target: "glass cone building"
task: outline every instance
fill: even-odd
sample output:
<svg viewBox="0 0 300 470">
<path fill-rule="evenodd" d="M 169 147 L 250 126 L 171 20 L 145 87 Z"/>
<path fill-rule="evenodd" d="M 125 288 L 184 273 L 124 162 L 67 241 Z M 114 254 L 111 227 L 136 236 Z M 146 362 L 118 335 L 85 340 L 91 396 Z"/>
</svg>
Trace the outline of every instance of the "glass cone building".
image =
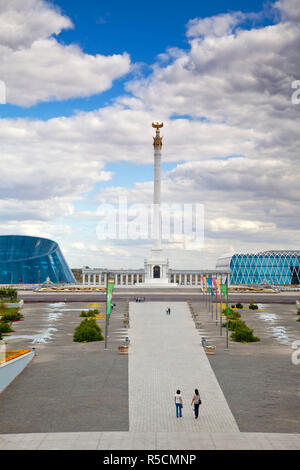
<svg viewBox="0 0 300 470">
<path fill-rule="evenodd" d="M 230 285 L 259 285 L 263 284 L 280 285 L 300 285 L 300 250 L 296 251 L 289 250 L 285 251 L 281 250 L 275 251 L 266 251 L 255 253 L 239 253 L 220 257 L 217 261 L 216 268 L 228 268 L 231 270 L 230 281 Z"/>
<path fill-rule="evenodd" d="M 4 235 L 0 237 L 0 284 L 39 284 L 44 282 L 48 279 L 54 283 L 75 283 L 75 279 L 57 243 L 48 239 L 26 236 L 9 235 L 9 236 Z"/>
</svg>

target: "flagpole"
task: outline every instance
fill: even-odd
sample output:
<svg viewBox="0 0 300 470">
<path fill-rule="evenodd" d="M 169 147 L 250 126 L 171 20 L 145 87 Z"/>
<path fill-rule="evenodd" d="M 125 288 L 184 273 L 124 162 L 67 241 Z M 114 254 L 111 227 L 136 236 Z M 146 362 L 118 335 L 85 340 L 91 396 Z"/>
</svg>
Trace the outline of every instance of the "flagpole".
<svg viewBox="0 0 300 470">
<path fill-rule="evenodd" d="M 210 276 L 211 287 L 210 290 L 210 300 L 211 316 L 212 321 L 214 318 L 214 306 L 213 301 L 214 295 L 213 297 L 214 290 L 213 290 L 212 273 Z"/>
<path fill-rule="evenodd" d="M 204 286 L 205 294 L 205 309 L 207 309 L 207 286 L 206 275 L 205 277 L 204 284 L 205 288 Z"/>
<path fill-rule="evenodd" d="M 110 277 L 110 273 L 107 273 L 106 286 L 106 310 L 105 327 L 105 345 L 104 349 L 107 350 L 107 345 L 108 327 L 108 292 L 108 281 Z"/>
<path fill-rule="evenodd" d="M 229 276 L 227 273 L 227 282 L 226 280 L 227 288 L 226 305 L 226 349 L 224 350 L 229 350 L 228 329 L 228 300 L 229 282 Z"/>
<path fill-rule="evenodd" d="M 212 321 L 213 319 L 213 286 L 212 275 L 210 276 L 211 284 L 210 300 L 211 307 Z"/>
<path fill-rule="evenodd" d="M 218 278 L 218 274 L 216 272 L 216 307 L 215 311 L 216 315 L 216 327 L 218 324 L 218 281 L 217 283 Z"/>
<path fill-rule="evenodd" d="M 223 314 L 222 309 L 223 309 L 222 304 L 222 291 L 221 287 L 222 281 L 222 275 L 221 273 L 220 286 L 220 336 L 222 336 L 223 329 L 221 328 L 223 328 L 222 321 L 222 312 Z"/>
</svg>

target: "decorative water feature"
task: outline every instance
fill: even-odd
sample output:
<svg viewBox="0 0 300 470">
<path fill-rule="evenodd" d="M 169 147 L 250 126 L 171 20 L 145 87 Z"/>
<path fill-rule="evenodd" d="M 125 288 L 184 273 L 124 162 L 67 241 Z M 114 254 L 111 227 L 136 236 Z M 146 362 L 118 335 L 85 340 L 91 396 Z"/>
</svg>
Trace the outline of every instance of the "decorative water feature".
<svg viewBox="0 0 300 470">
<path fill-rule="evenodd" d="M 277 314 L 273 313 L 265 312 L 264 313 L 257 311 L 256 313 L 262 321 L 266 322 L 267 323 L 272 324 L 274 325 L 267 328 L 267 329 L 274 338 L 281 344 L 287 345 L 291 344 L 293 340 L 289 335 L 289 333 L 285 327 L 279 324 L 280 318 Z M 261 308 L 261 305 L 259 305 L 259 308 Z"/>
<path fill-rule="evenodd" d="M 260 318 L 261 319 L 266 322 L 274 323 L 275 322 L 279 319 L 278 318 L 276 314 L 268 313 L 263 313 L 265 314 L 258 313 Z"/>
<path fill-rule="evenodd" d="M 19 339 L 26 339 L 31 340 L 30 343 L 33 344 L 46 344 L 50 342 L 53 336 L 53 332 L 59 331 L 55 328 L 49 328 L 45 330 L 41 330 L 37 333 L 32 335 L 13 335 L 6 339 L 9 341 Z"/>
<path fill-rule="evenodd" d="M 288 336 L 286 328 L 282 326 L 278 326 L 274 327 L 269 327 L 268 330 L 270 330 L 272 332 L 272 336 L 274 336 L 276 340 L 282 344 L 283 344 L 287 345 L 292 343 L 292 339 Z"/>
</svg>

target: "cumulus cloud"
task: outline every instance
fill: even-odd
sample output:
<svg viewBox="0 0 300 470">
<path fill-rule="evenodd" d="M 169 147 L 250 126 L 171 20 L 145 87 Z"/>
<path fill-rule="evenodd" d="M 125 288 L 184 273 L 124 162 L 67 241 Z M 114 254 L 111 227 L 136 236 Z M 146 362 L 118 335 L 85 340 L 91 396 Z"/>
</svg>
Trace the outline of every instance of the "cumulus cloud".
<svg viewBox="0 0 300 470">
<path fill-rule="evenodd" d="M 145 79 L 139 77 L 127 84 L 128 94 L 117 99 L 114 105 L 87 113 L 80 113 L 68 118 L 62 117 L 43 122 L 30 120 L 1 120 L 0 126 L 2 183 L 0 193 L 6 202 L 0 207 L 0 217 L 7 218 L 9 232 L 19 224 L 9 218 L 9 213 L 15 213 L 21 222 L 19 229 L 45 232 L 54 233 L 56 228 L 73 265 L 80 264 L 115 266 L 142 266 L 150 244 L 97 243 L 95 212 L 90 208 L 79 211 L 72 208 L 72 202 L 103 181 L 107 183 L 113 176 L 107 167 L 110 162 L 131 162 L 139 165 L 153 162 L 151 121 L 164 120 L 163 162 L 177 162 L 176 168 L 165 173 L 163 181 L 163 201 L 169 203 L 203 203 L 205 207 L 205 251 L 181 252 L 169 243 L 169 256 L 173 266 L 184 267 L 188 262 L 191 267 L 213 266 L 217 255 L 236 249 L 295 247 L 300 243 L 299 232 L 299 108 L 291 103 L 292 81 L 300 78 L 299 48 L 300 36 L 296 5 L 290 0 L 280 0 L 275 5 L 283 13 L 279 24 L 244 30 L 236 28 L 244 18 L 239 12 L 205 19 L 193 19 L 187 26 L 190 48 L 186 50 L 170 49 L 161 53 L 153 67 L 153 73 Z M 47 50 L 52 63 L 68 63 L 70 70 L 83 69 L 83 82 L 101 73 L 101 58 L 88 56 L 75 46 L 63 46 L 50 35 L 67 25 L 62 24 L 52 33 L 33 35 L 21 49 L 17 42 L 5 46 L 11 54 L 19 54 L 17 63 L 35 63 L 40 70 L 47 66 L 42 51 Z M 88 202 L 96 206 L 101 202 L 116 203 L 120 194 L 128 196 L 129 202 L 152 202 L 152 181 L 141 181 L 128 188 L 114 186 L 113 179 L 111 187 L 102 188 Z M 54 77 L 55 67 L 50 72 L 53 87 L 46 85 L 46 92 L 34 90 L 34 100 L 45 100 L 45 96 L 62 97 L 69 93 L 77 94 L 81 92 L 76 76 L 59 79 L 64 71 Z M 18 94 L 25 104 L 25 90 L 31 90 L 28 75 Z M 60 212 L 68 223 L 52 224 Z M 63 17 L 60 12 L 52 10 L 52 14 Z M 65 86 L 70 80 L 70 90 Z"/>
<path fill-rule="evenodd" d="M 187 37 L 210 36 L 221 37 L 229 34 L 233 31 L 234 27 L 241 23 L 245 19 L 246 15 L 241 12 L 233 12 L 235 13 L 221 14 L 212 17 L 202 18 L 195 18 L 189 21 L 187 25 Z"/>
<path fill-rule="evenodd" d="M 67 17 L 61 14 L 58 8 L 54 8 L 51 4 L 47 3 L 43 0 L 2 0 L 0 3 L 0 44 L 11 49 L 21 49 L 25 47 L 30 47 L 36 40 L 45 39 L 54 34 L 58 35 L 62 29 L 67 29 L 73 27 L 72 21 Z"/>
<path fill-rule="evenodd" d="M 298 22 L 299 20 L 300 22 L 300 5 L 298 0 L 280 0 L 275 3 L 275 8 L 279 9 L 281 13 L 282 17 L 283 20 L 294 21 Z"/>
<path fill-rule="evenodd" d="M 62 45 L 52 36 L 59 34 L 62 29 L 72 27 L 72 22 L 47 2 L 40 0 L 15 0 L 11 2 L 2 2 L 0 9 L 0 78 L 6 83 L 7 102 L 23 106 L 30 106 L 40 102 L 55 100 L 64 100 L 73 97 L 85 97 L 102 92 L 110 88 L 114 80 L 128 73 L 130 66 L 130 59 L 127 53 L 106 56 L 99 54 L 94 56 L 84 53 L 78 45 Z"/>
</svg>

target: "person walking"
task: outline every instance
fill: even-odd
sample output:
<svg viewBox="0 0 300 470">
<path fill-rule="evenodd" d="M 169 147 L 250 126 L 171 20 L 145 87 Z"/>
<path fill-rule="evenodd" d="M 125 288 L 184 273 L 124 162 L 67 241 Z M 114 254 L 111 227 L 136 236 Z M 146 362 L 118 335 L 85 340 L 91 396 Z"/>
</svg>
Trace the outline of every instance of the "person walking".
<svg viewBox="0 0 300 470">
<path fill-rule="evenodd" d="M 191 405 L 191 407 L 194 403 L 194 407 L 195 419 L 198 419 L 199 409 L 200 404 L 202 403 L 200 397 L 198 389 L 195 389 L 195 393 L 192 400 Z"/>
<path fill-rule="evenodd" d="M 168 313 L 170 316 L 171 311 L 170 307 L 169 309 L 168 307 Z"/>
<path fill-rule="evenodd" d="M 170 308 L 166 307 L 166 315 L 170 314 L 169 313 L 169 309 Z"/>
<path fill-rule="evenodd" d="M 182 396 L 180 390 L 177 390 L 176 394 L 175 395 L 174 400 L 176 407 L 176 417 L 182 417 L 182 413 L 183 403 Z"/>
</svg>

